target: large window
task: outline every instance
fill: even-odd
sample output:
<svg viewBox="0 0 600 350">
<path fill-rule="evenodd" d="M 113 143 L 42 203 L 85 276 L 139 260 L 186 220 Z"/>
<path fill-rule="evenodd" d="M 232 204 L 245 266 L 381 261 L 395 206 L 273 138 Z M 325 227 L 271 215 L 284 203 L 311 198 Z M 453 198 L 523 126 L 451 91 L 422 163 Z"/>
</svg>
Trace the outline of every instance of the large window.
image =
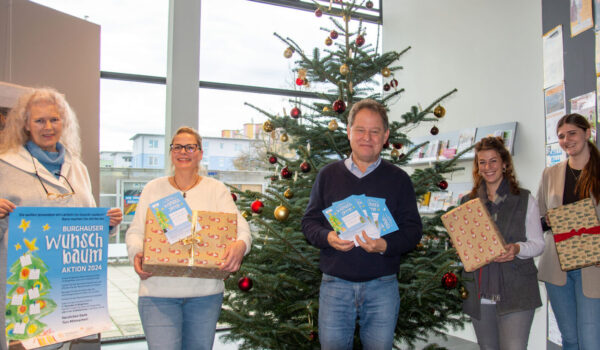
<svg viewBox="0 0 600 350">
<path fill-rule="evenodd" d="M 101 70 L 100 123 L 101 181 L 100 206 L 121 207 L 125 215 L 119 234 L 111 238 L 109 253 L 112 263 L 109 269 L 109 310 L 114 324 L 112 329 L 103 335 L 103 339 L 143 335 L 137 311 L 137 276 L 126 260 L 125 234 L 135 212 L 139 196 L 146 182 L 165 173 L 164 150 L 170 139 L 164 135 L 165 126 L 168 18 L 169 0 L 34 0 L 41 4 L 97 24 L 101 26 Z M 295 76 L 291 69 L 297 56 L 285 60 L 283 53 L 287 45 L 273 35 L 274 31 L 285 38 L 291 38 L 311 56 L 314 47 L 326 49 L 324 41 L 329 33 L 320 27 L 332 27 L 326 15 L 318 19 L 313 12 L 314 1 L 304 0 L 296 2 L 277 0 L 202 0 L 199 83 L 199 105 L 198 128 L 203 138 L 204 158 L 202 162 L 207 174 L 243 189 L 263 190 L 265 173 L 253 166 L 241 165 L 235 161 L 243 154 L 249 154 L 261 147 L 260 126 L 266 117 L 244 103 L 250 103 L 271 113 L 280 115 L 291 109 L 297 91 L 320 91 L 318 84 L 312 84 L 310 89 L 295 87 Z M 377 44 L 378 24 L 366 21 L 368 43 Z M 375 1 L 374 9 L 361 11 L 371 20 L 379 18 L 379 1 Z M 331 1 L 317 0 L 326 9 Z"/>
</svg>

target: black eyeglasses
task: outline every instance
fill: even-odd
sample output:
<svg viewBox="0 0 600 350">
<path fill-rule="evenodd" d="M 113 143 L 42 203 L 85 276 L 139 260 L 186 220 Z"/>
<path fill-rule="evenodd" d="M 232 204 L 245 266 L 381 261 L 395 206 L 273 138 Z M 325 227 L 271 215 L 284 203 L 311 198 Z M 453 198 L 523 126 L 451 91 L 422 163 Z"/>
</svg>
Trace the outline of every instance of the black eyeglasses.
<svg viewBox="0 0 600 350">
<path fill-rule="evenodd" d="M 188 144 L 184 145 L 178 144 L 170 144 L 170 150 L 174 152 L 180 152 L 183 150 L 188 153 L 192 153 L 201 148 L 198 144 Z"/>
<path fill-rule="evenodd" d="M 48 191 L 42 180 L 39 175 L 37 169 L 37 168 L 34 160 L 32 156 L 32 161 L 34 166 L 35 172 L 35 174 L 43 188 L 46 193 L 48 199 L 53 200 L 57 200 L 66 198 L 75 194 L 75 192 L 72 186 L 66 177 L 61 174 L 57 174 L 65 180 L 69 187 L 71 191 L 72 192 L 64 193 L 56 193 L 48 192 Z"/>
</svg>

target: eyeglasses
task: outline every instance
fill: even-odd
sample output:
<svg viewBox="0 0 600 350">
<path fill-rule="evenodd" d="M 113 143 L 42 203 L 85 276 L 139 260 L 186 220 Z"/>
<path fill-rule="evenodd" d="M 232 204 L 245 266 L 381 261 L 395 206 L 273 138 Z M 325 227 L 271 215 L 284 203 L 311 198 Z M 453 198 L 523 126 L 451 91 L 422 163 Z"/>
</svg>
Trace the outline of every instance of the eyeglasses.
<svg viewBox="0 0 600 350">
<path fill-rule="evenodd" d="M 184 145 L 178 144 L 170 144 L 170 150 L 174 152 L 180 152 L 183 150 L 188 153 L 192 153 L 201 148 L 198 144 L 188 144 Z"/>
<path fill-rule="evenodd" d="M 49 200 L 57 200 L 64 199 L 71 196 L 75 194 L 75 192 L 72 186 L 66 177 L 61 174 L 57 174 L 65 180 L 69 187 L 71 191 L 72 192 L 64 193 L 56 193 L 48 192 L 48 191 L 42 180 L 39 175 L 39 174 L 34 160 L 32 156 L 32 161 L 34 166 L 35 172 L 35 174 L 43 188 L 46 193 L 46 195 Z"/>
</svg>

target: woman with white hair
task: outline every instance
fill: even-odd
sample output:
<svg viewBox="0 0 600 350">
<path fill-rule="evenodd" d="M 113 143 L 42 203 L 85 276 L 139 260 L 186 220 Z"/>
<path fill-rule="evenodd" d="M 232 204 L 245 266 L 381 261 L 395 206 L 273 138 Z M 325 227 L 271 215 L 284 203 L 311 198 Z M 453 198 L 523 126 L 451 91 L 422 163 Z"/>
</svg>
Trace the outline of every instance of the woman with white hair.
<svg viewBox="0 0 600 350">
<path fill-rule="evenodd" d="M 8 219 L 11 213 L 17 206 L 40 207 L 92 207 L 96 206 L 87 169 L 80 159 L 81 148 L 78 123 L 75 115 L 63 95 L 51 88 L 30 89 L 20 97 L 16 105 L 9 113 L 4 128 L 0 133 L 0 261 L 6 261 L 7 251 Z M 5 323 L 6 278 L 0 278 L 0 321 L 0 325 Z M 110 226 L 114 228 L 122 221 L 122 211 L 114 207 L 106 212 L 110 219 Z M 6 349 L 7 344 L 4 330 L 0 335 L 0 349 Z M 0 276 L 6 276 L 6 263 L 0 263 Z"/>
</svg>

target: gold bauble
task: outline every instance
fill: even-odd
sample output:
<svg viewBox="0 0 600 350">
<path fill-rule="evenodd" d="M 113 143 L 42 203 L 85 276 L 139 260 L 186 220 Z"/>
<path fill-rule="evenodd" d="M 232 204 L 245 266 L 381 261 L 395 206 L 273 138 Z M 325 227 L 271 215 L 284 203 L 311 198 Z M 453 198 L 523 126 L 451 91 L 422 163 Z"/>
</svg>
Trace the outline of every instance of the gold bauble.
<svg viewBox="0 0 600 350">
<path fill-rule="evenodd" d="M 391 156 L 394 158 L 398 158 L 400 153 L 399 152 L 397 149 L 393 149 L 391 152 Z"/>
<path fill-rule="evenodd" d="M 381 70 L 381 75 L 382 73 L 383 77 L 389 77 L 391 74 L 391 70 L 388 68 L 386 67 Z"/>
<path fill-rule="evenodd" d="M 250 213 L 245 210 L 243 211 L 242 211 L 241 215 L 246 219 L 248 219 L 251 215 Z"/>
<path fill-rule="evenodd" d="M 274 126 L 271 121 L 265 121 L 262 127 L 265 132 L 268 133 L 272 132 L 274 130 Z"/>
<path fill-rule="evenodd" d="M 325 45 L 329 46 L 332 45 L 333 41 L 329 36 L 325 39 Z"/>
<path fill-rule="evenodd" d="M 306 69 L 302 68 L 298 70 L 298 77 L 302 79 L 305 79 L 306 77 L 307 72 Z"/>
<path fill-rule="evenodd" d="M 280 139 L 281 142 L 287 142 L 288 140 L 289 139 L 287 134 L 286 133 L 282 133 L 284 134 L 281 134 Z"/>
<path fill-rule="evenodd" d="M 445 116 L 446 110 L 445 112 L 445 108 L 440 105 L 439 105 L 434 109 L 433 113 L 437 118 L 441 118 Z"/>
<path fill-rule="evenodd" d="M 469 294 L 468 291 L 464 290 L 460 292 L 460 295 L 461 299 L 465 300 L 467 299 Z"/>
<path fill-rule="evenodd" d="M 349 68 L 347 64 L 343 64 L 341 65 L 339 70 L 342 75 L 345 75 L 349 73 Z"/>
<path fill-rule="evenodd" d="M 336 120 L 334 119 L 330 121 L 328 125 L 328 129 L 331 131 L 334 131 L 338 129 L 338 124 Z"/>
<path fill-rule="evenodd" d="M 285 49 L 283 54 L 285 58 L 291 58 L 294 52 L 293 48 L 289 47 Z"/>
<path fill-rule="evenodd" d="M 327 113 L 331 111 L 329 110 L 331 110 L 329 106 L 324 106 L 322 111 L 324 112 L 322 113 Z"/>
<path fill-rule="evenodd" d="M 279 221 L 285 221 L 289 216 L 290 212 L 288 208 L 282 205 L 279 206 L 274 209 L 274 217 Z"/>
<path fill-rule="evenodd" d="M 292 188 L 287 188 L 284 192 L 284 194 L 283 194 L 286 199 L 290 199 L 293 198 L 294 194 L 292 190 L 290 189 Z"/>
</svg>

